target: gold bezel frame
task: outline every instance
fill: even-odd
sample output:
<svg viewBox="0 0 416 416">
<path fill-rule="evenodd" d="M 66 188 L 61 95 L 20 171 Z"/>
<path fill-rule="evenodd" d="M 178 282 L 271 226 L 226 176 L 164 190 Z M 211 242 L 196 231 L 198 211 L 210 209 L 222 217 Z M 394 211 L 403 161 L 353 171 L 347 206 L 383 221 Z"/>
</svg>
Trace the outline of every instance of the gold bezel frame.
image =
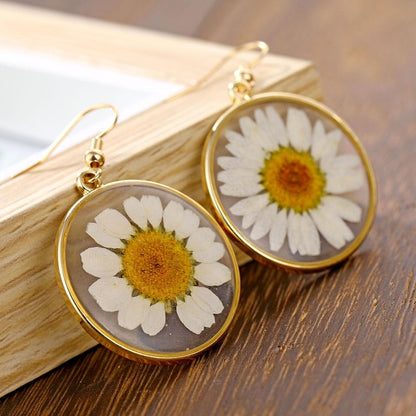
<svg viewBox="0 0 416 416">
<path fill-rule="evenodd" d="M 374 220 L 377 196 L 375 175 L 367 155 L 359 139 L 348 125 L 338 116 L 326 106 L 308 97 L 290 93 L 276 92 L 278 93 L 265 93 L 256 95 L 248 100 L 233 106 L 219 117 L 209 132 L 203 148 L 201 167 L 202 167 L 202 181 L 213 215 L 233 241 L 244 251 L 254 259 L 264 264 L 291 272 L 305 273 L 314 272 L 328 268 L 343 261 L 359 247 L 368 233 Z M 351 142 L 361 159 L 367 175 L 369 190 L 369 203 L 367 216 L 359 233 L 348 247 L 336 255 L 324 260 L 309 262 L 303 262 L 283 259 L 268 252 L 258 247 L 245 237 L 235 225 L 221 203 L 216 184 L 214 172 L 214 155 L 217 143 L 224 127 L 235 114 L 249 107 L 268 102 L 283 102 L 306 106 L 316 111 L 326 117 L 342 130 L 347 139 Z"/>
<path fill-rule="evenodd" d="M 240 276 L 237 261 L 231 244 L 227 236 L 209 212 L 199 204 L 184 194 L 165 185 L 149 181 L 139 180 L 124 180 L 107 184 L 89 193 L 76 202 L 67 213 L 59 228 L 55 243 L 55 266 L 57 281 L 68 307 L 86 332 L 104 346 L 124 357 L 137 361 L 148 362 L 160 364 L 169 364 L 180 361 L 188 360 L 200 354 L 219 340 L 228 328 L 236 312 L 240 294 Z M 69 231 L 72 221 L 80 209 L 85 203 L 99 194 L 110 189 L 127 185 L 151 186 L 161 190 L 171 192 L 188 202 L 207 218 L 223 239 L 231 258 L 235 279 L 234 296 L 228 315 L 224 323 L 215 335 L 198 347 L 180 352 L 166 353 L 142 350 L 131 346 L 115 337 L 91 316 L 81 303 L 72 285 L 66 266 L 66 244 Z"/>
</svg>

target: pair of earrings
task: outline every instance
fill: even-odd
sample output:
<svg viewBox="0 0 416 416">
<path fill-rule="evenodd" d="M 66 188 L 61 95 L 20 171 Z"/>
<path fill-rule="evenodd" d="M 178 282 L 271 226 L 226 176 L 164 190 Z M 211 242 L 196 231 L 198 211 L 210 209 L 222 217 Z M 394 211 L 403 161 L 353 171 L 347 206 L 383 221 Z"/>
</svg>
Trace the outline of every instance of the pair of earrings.
<svg viewBox="0 0 416 416">
<path fill-rule="evenodd" d="M 268 47 L 262 41 L 243 45 L 234 51 L 260 49 L 260 57 L 249 65 L 239 68 L 229 89 L 233 104 L 215 123 L 208 135 L 202 155 L 202 179 L 215 219 L 200 205 L 182 193 L 162 184 L 138 180 L 124 180 L 102 185 L 101 170 L 104 164 L 102 137 L 116 125 L 118 111 L 111 105 L 95 106 L 78 116 L 60 139 L 88 112 L 101 108 L 112 108 L 115 116 L 111 126 L 92 140 L 91 149 L 85 157 L 88 168 L 77 177 L 77 186 L 83 195 L 69 210 L 58 231 L 56 243 L 56 266 L 59 284 L 70 308 L 86 331 L 106 347 L 130 359 L 163 363 L 191 358 L 207 349 L 224 334 L 236 311 L 240 289 L 239 270 L 228 236 L 256 260 L 291 271 L 312 272 L 331 266 L 343 260 L 360 245 L 368 232 L 374 216 L 376 200 L 375 178 L 370 163 L 360 142 L 349 127 L 328 108 L 307 97 L 285 93 L 252 94 L 254 83 L 251 68 L 267 53 Z"/>
</svg>

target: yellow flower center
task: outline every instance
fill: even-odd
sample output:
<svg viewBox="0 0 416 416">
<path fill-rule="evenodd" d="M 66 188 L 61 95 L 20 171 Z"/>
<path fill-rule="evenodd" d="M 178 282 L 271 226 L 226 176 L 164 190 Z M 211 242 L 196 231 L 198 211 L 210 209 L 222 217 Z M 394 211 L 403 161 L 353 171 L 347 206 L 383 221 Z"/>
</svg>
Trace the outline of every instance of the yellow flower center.
<svg viewBox="0 0 416 416">
<path fill-rule="evenodd" d="M 298 213 L 315 208 L 319 205 L 321 199 L 324 194 L 326 180 L 324 175 L 311 155 L 307 152 L 299 152 L 293 149 L 284 147 L 272 153 L 269 158 L 265 160 L 265 164 L 261 172 L 263 180 L 263 185 L 268 192 L 272 201 L 276 202 L 280 206 L 284 208 L 291 209 Z"/>
<path fill-rule="evenodd" d="M 135 237 L 128 242 L 122 260 L 123 268 L 125 277 L 142 295 L 155 301 L 161 301 L 166 302 L 175 300 L 177 296 L 185 294 L 188 288 L 192 284 L 193 274 L 193 270 L 192 259 L 189 253 L 182 244 L 171 235 L 160 231 L 153 230 L 139 233 Z"/>
</svg>

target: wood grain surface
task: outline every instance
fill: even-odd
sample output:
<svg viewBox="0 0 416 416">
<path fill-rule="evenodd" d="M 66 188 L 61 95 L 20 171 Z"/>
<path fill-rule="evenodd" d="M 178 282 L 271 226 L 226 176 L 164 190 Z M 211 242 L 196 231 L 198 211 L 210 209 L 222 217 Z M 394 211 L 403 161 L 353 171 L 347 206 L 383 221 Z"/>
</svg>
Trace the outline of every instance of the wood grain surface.
<svg viewBox="0 0 416 416">
<path fill-rule="evenodd" d="M 343 265 L 318 275 L 305 276 L 289 275 L 252 263 L 242 268 L 242 298 L 236 318 L 222 343 L 188 365 L 160 367 L 134 363 L 97 347 L 2 399 L 0 403 L 0 415 L 58 415 L 62 414 L 123 415 L 137 414 L 230 415 L 415 415 L 416 409 L 416 279 L 414 274 L 415 256 L 415 182 L 416 90 L 415 81 L 416 3 L 410 0 L 394 1 L 385 0 L 295 1 L 288 0 L 238 1 L 216 0 L 102 1 L 74 2 L 70 0 L 32 0 L 33 4 L 104 19 L 178 33 L 230 44 L 256 39 L 268 41 L 273 52 L 314 60 L 321 74 L 326 103 L 343 116 L 361 138 L 374 165 L 379 185 L 379 202 L 375 224 L 362 248 Z"/>
</svg>

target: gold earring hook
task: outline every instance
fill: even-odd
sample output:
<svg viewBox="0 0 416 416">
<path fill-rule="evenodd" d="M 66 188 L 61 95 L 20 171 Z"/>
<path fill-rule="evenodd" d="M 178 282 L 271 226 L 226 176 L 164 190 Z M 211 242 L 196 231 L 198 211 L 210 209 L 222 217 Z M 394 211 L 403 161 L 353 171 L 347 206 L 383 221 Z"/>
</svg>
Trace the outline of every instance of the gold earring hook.
<svg viewBox="0 0 416 416">
<path fill-rule="evenodd" d="M 248 63 L 240 65 L 234 73 L 234 81 L 228 85 L 228 92 L 233 104 L 237 104 L 243 101 L 249 100 L 252 96 L 252 92 L 255 85 L 255 79 L 252 70 L 264 57 L 268 53 L 269 49 L 268 45 L 264 42 L 260 41 L 251 42 L 241 45 L 234 50 L 234 55 L 242 51 L 252 50 L 258 48 L 260 52 L 259 56 L 254 60 Z"/>
<path fill-rule="evenodd" d="M 246 43 L 242 44 L 234 48 L 225 56 L 213 67 L 202 77 L 193 84 L 176 94 L 166 99 L 164 102 L 168 102 L 187 94 L 199 88 L 203 85 L 217 73 L 228 62 L 241 52 L 245 52 L 258 50 L 259 54 L 255 59 L 249 62 L 239 65 L 249 70 L 253 68 L 268 54 L 269 50 L 268 44 L 262 41 L 253 41 Z"/>
<path fill-rule="evenodd" d="M 245 52 L 258 50 L 260 52 L 256 59 L 250 62 L 244 64 L 242 65 L 251 69 L 255 67 L 267 54 L 269 51 L 269 46 L 265 42 L 261 41 L 254 41 L 252 42 L 244 43 L 234 48 L 229 54 L 224 57 L 204 76 L 195 83 L 192 87 L 196 88 L 202 85 L 212 77 L 216 73 L 228 62 L 241 52 Z"/>
<path fill-rule="evenodd" d="M 252 42 L 244 43 L 234 48 L 234 49 L 230 54 L 228 58 L 230 59 L 241 52 L 259 50 L 259 54 L 256 59 L 252 61 L 245 64 L 246 67 L 253 68 L 260 63 L 260 61 L 269 53 L 269 48 L 268 44 L 263 41 L 254 41 Z"/>
<path fill-rule="evenodd" d="M 116 107 L 111 104 L 102 103 L 91 107 L 78 114 L 65 128 L 57 139 L 46 149 L 45 153 L 42 157 L 36 164 L 40 164 L 46 161 L 54 151 L 80 121 L 88 114 L 94 111 L 101 109 L 111 109 L 114 114 L 114 118 L 111 124 L 104 130 L 93 138 L 92 141 L 101 142 L 101 138 L 111 131 L 115 126 L 117 122 L 119 113 Z"/>
<path fill-rule="evenodd" d="M 90 152 L 93 150 L 98 150 L 101 154 L 102 142 L 102 138 L 114 128 L 117 122 L 119 114 L 117 108 L 110 104 L 103 103 L 91 107 L 78 114 L 64 129 L 58 137 L 45 151 L 42 157 L 24 170 L 19 172 L 12 177 L 18 176 L 45 162 L 73 129 L 87 114 L 100 109 L 110 109 L 114 112 L 114 117 L 110 125 L 104 130 L 92 139 Z M 103 154 L 101 166 L 104 162 Z M 87 158 L 88 151 L 86 155 Z"/>
</svg>

